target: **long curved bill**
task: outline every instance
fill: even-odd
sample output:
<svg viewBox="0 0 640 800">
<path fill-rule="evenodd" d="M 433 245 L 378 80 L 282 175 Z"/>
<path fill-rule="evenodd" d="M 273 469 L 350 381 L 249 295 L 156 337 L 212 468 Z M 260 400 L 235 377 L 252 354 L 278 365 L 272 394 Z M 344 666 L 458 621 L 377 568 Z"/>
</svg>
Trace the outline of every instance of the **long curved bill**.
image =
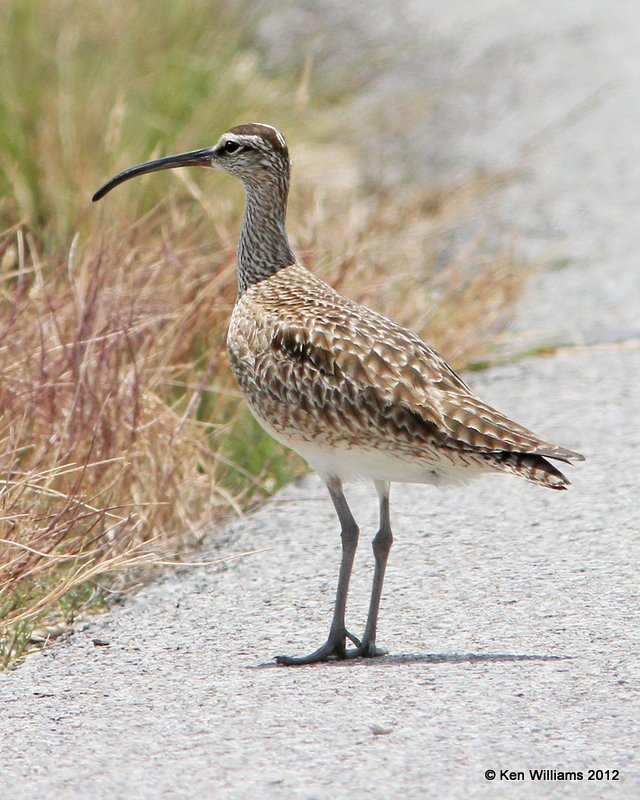
<svg viewBox="0 0 640 800">
<path fill-rule="evenodd" d="M 199 166 L 212 167 L 214 158 L 214 148 L 205 148 L 146 162 L 123 171 L 112 178 L 96 191 L 92 198 L 93 202 L 98 201 L 118 185 L 130 179 L 150 172 L 188 166 Z"/>
</svg>

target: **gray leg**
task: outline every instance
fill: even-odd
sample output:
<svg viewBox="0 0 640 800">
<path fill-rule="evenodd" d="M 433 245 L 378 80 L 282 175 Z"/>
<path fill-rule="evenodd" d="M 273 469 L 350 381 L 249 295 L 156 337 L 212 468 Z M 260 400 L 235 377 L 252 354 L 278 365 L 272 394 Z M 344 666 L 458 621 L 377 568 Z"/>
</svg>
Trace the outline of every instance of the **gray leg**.
<svg viewBox="0 0 640 800">
<path fill-rule="evenodd" d="M 372 657 L 385 655 L 387 651 L 375 647 L 378 614 L 385 572 L 389 554 L 393 541 L 393 537 L 390 525 L 389 502 L 389 483 L 385 481 L 375 481 L 380 501 L 380 527 L 372 543 L 375 560 L 375 568 L 368 616 L 362 643 L 357 654 L 363 657 Z"/>
<path fill-rule="evenodd" d="M 315 663 L 328 660 L 330 658 L 343 659 L 348 657 L 344 639 L 349 638 L 359 649 L 361 642 L 345 629 L 345 610 L 350 579 L 359 536 L 359 529 L 352 515 L 343 492 L 341 480 L 331 479 L 326 484 L 341 524 L 342 556 L 333 617 L 328 638 L 325 644 L 309 655 L 300 657 L 278 656 L 275 661 L 283 665 L 297 665 Z"/>
</svg>

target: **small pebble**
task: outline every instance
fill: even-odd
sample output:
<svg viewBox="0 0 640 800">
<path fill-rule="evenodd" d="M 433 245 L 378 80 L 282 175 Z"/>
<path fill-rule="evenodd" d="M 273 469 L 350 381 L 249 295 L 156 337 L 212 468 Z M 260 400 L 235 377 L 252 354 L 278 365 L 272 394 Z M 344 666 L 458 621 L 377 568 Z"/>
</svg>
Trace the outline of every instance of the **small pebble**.
<svg viewBox="0 0 640 800">
<path fill-rule="evenodd" d="M 389 727 L 384 727 L 380 725 L 374 724 L 369 727 L 374 735 L 387 735 L 391 733 L 393 729 Z"/>
</svg>

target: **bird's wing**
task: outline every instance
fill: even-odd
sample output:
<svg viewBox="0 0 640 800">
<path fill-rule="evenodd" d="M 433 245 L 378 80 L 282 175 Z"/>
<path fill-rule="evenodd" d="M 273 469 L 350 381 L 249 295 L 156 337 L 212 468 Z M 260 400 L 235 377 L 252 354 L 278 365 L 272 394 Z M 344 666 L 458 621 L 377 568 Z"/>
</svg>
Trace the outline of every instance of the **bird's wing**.
<svg viewBox="0 0 640 800">
<path fill-rule="evenodd" d="M 466 384 L 442 358 L 415 335 L 393 322 L 361 306 L 344 302 L 320 315 L 315 312 L 307 318 L 282 317 L 274 327 L 269 351 L 261 366 L 270 371 L 269 391 L 282 401 L 295 404 L 304 411 L 324 410 L 329 420 L 357 428 L 360 434 L 374 435 L 377 430 L 384 434 L 390 427 L 411 437 L 470 451 L 534 453 L 563 460 L 580 456 L 542 440 L 531 431 L 509 419 L 479 399 Z"/>
</svg>

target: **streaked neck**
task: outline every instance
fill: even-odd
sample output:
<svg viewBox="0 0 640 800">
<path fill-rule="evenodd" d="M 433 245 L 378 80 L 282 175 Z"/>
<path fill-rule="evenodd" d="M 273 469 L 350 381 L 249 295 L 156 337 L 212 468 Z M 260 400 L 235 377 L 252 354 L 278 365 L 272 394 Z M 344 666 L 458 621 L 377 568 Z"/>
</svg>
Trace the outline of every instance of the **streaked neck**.
<svg viewBox="0 0 640 800">
<path fill-rule="evenodd" d="M 295 263 L 295 257 L 289 245 L 285 225 L 288 185 L 288 180 L 276 183 L 259 183 L 245 186 L 246 198 L 244 217 L 237 254 L 239 295 L 243 293 L 249 286 L 270 277 L 280 269 Z"/>
</svg>

